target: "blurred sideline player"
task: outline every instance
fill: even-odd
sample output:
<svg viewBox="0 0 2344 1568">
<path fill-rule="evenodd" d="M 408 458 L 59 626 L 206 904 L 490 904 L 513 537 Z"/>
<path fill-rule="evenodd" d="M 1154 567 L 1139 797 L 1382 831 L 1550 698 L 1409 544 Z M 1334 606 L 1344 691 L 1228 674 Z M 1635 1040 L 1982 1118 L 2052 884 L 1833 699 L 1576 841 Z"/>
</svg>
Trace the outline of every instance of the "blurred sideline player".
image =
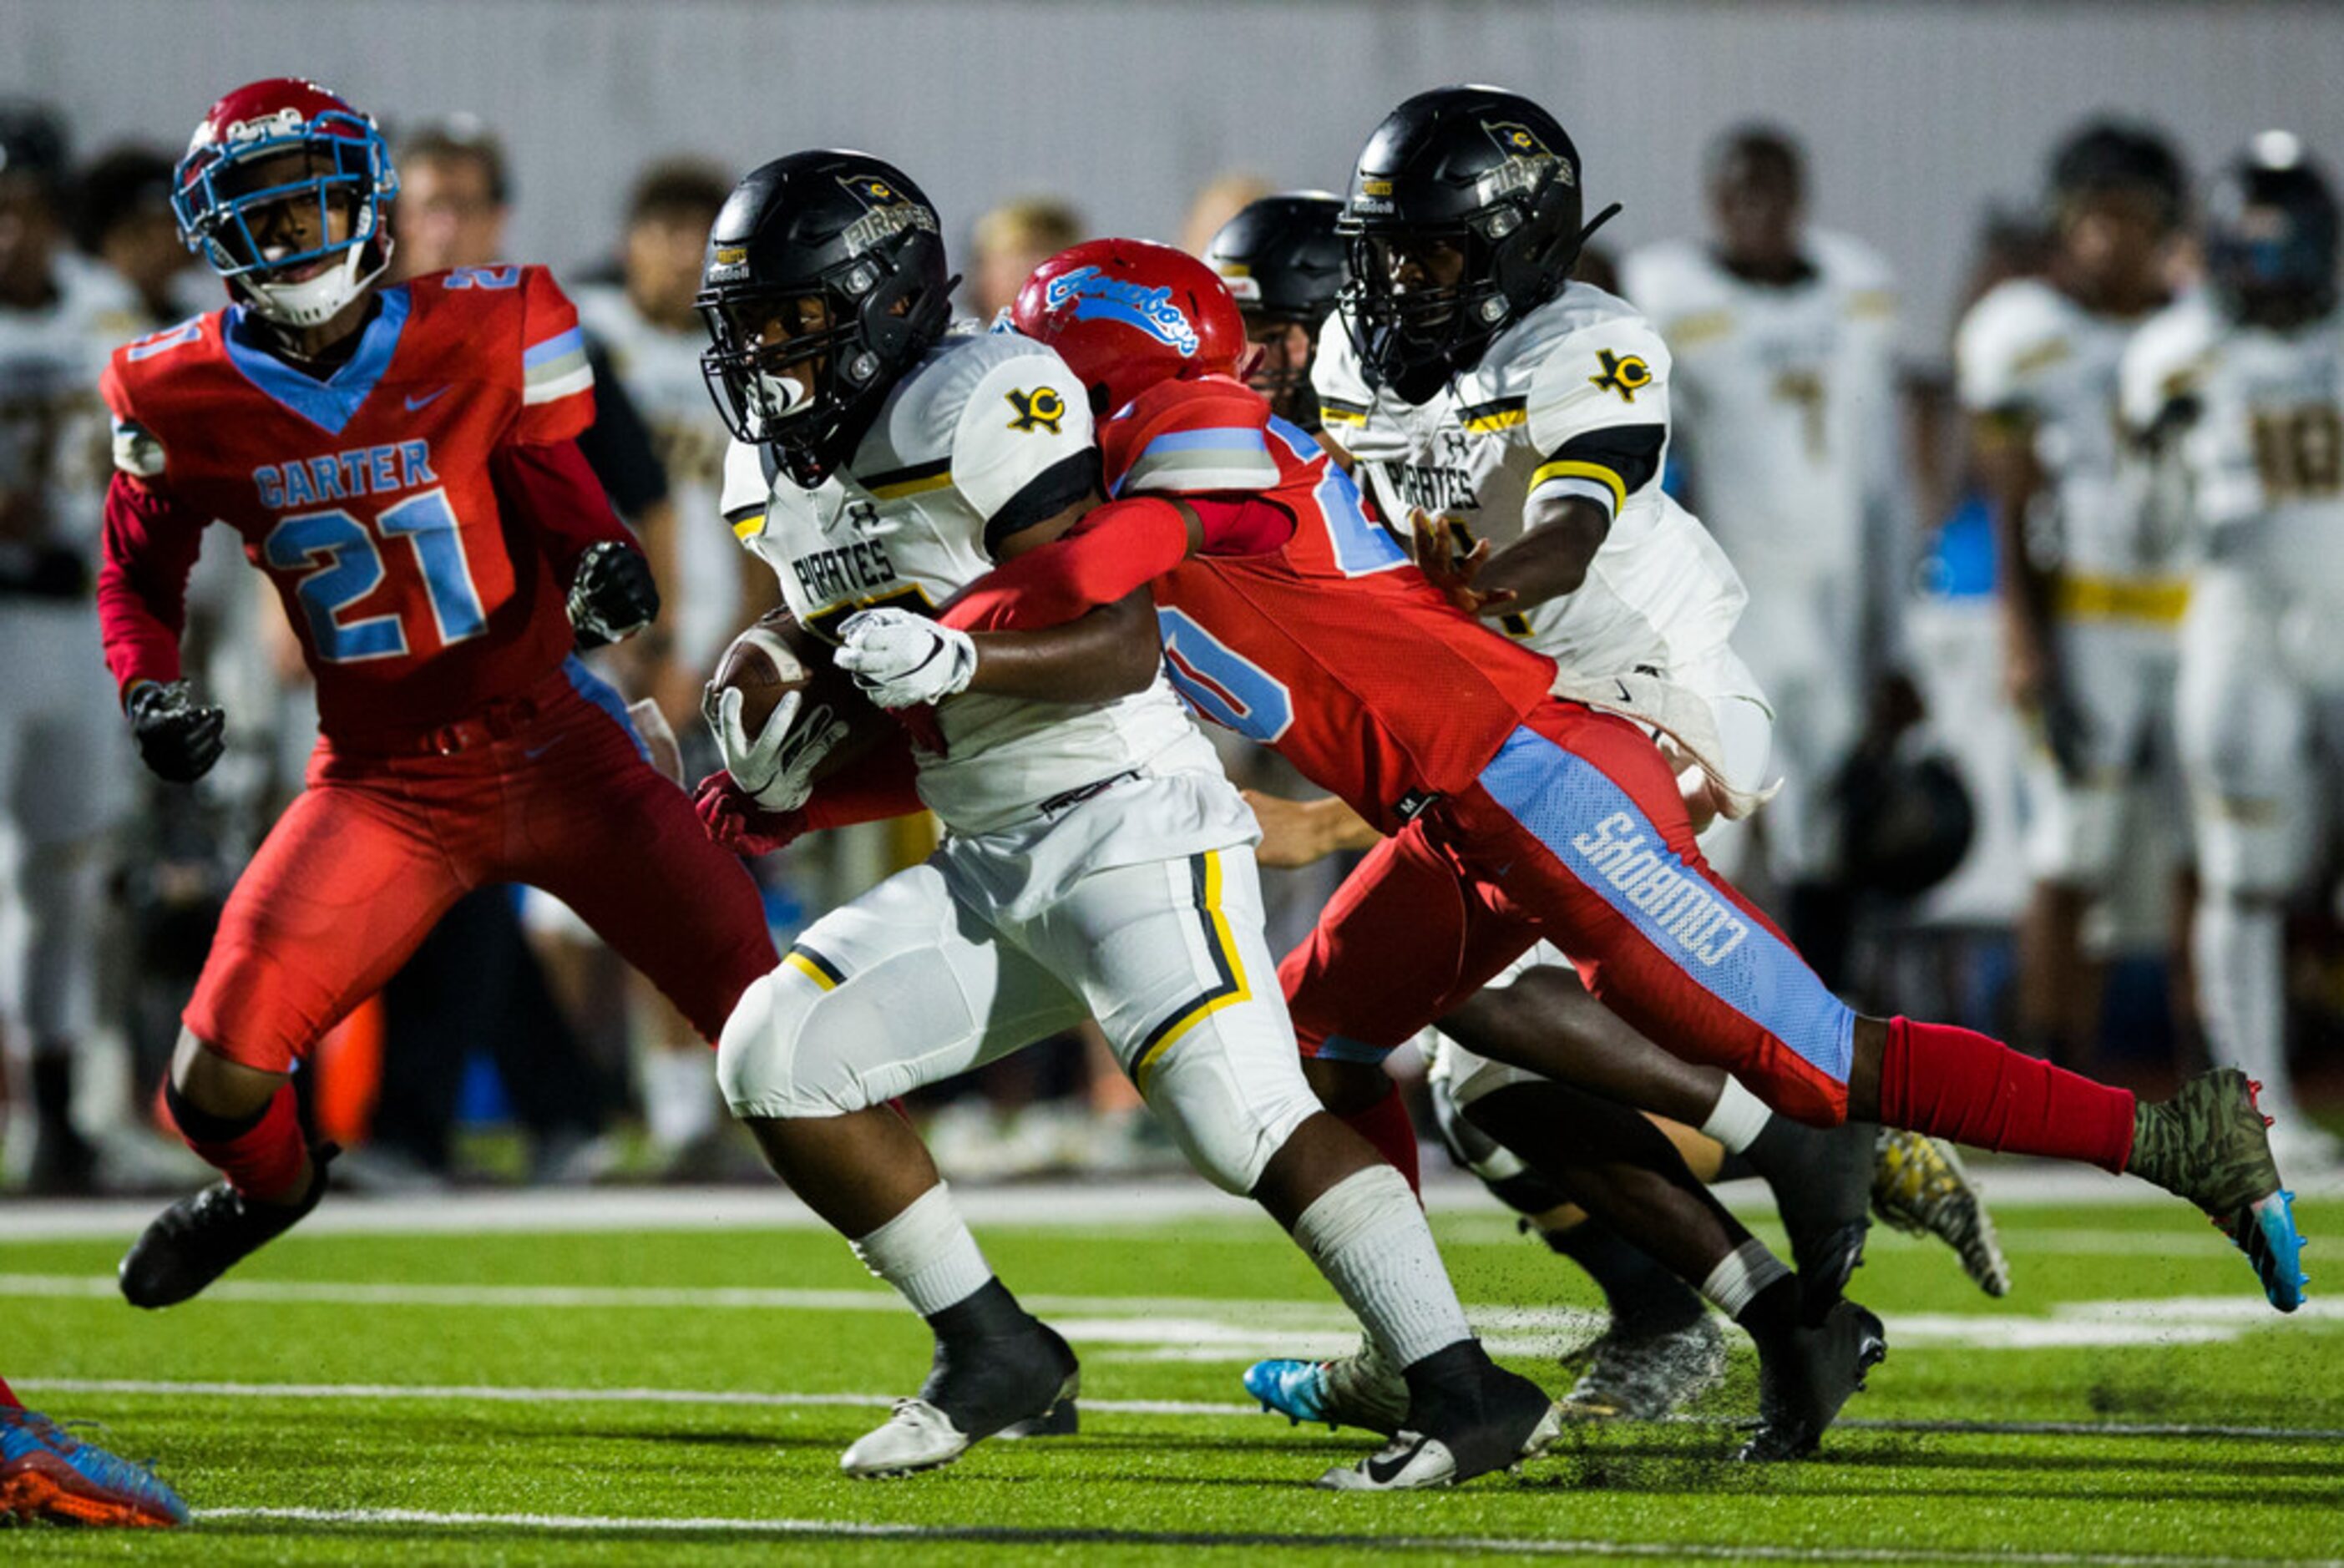
<svg viewBox="0 0 2344 1568">
<path fill-rule="evenodd" d="M 1046 263 L 1029 282 L 1015 313 L 1019 329 L 1060 349 L 1101 406 L 1118 410 L 1101 429 L 1106 483 L 1117 495 L 1174 498 L 1133 525 L 1088 518 L 1063 541 L 999 569 L 945 614 L 947 625 L 1002 626 L 1030 613 L 1044 622 L 1151 578 L 1172 678 L 1198 712 L 1288 755 L 1312 780 L 1382 822 L 1485 758 L 1526 715 L 1567 731 L 1591 716 L 1549 699 L 1554 667 L 1462 614 L 1436 592 L 1361 508 L 1357 492 L 1321 449 L 1233 379 L 1245 349 L 1241 319 L 1217 278 L 1187 256 L 1146 242 L 1113 239 L 1076 248 Z M 1532 1158 L 1615 1220 L 1642 1227 L 1681 1276 L 1695 1283 L 1748 1279 L 1747 1300 L 1721 1287 L 1726 1307 L 1761 1344 L 1765 1424 L 1752 1456 L 1785 1457 L 1808 1448 L 1862 1373 L 1865 1318 L 1853 1309 L 1814 1329 L 1799 1284 L 1696 1184 L 1669 1144 L 1636 1111 L 1547 1085 Z M 858 620 L 843 654 L 892 706 L 922 698 L 919 640 L 945 636 L 907 623 L 879 630 L 884 611 Z M 1406 1413 L 1396 1378 L 1343 1407 L 1288 1412 L 1394 1431 Z M 1003 640 L 985 639 L 970 689 L 989 687 Z M 879 680 L 880 635 L 895 642 L 896 668 Z M 1081 650 L 1069 645 L 1062 666 L 1070 681 L 1085 678 Z M 1248 1385 L 1270 1404 L 1286 1395 L 1250 1373 Z M 1113 309 L 1135 298 L 1154 302 L 1146 317 Z M 1437 704 L 1421 694 L 1428 681 L 1441 686 Z"/>
<path fill-rule="evenodd" d="M 10 1081 L 9 1172 L 15 1181 L 43 1191 L 84 1190 L 96 1177 L 97 1154 L 73 1121 L 76 1057 L 97 1022 L 96 963 L 107 835 L 128 804 L 126 752 L 112 717 L 92 604 L 96 518 L 106 473 L 103 411 L 91 392 L 110 346 L 136 330 L 137 304 L 121 282 L 66 248 L 63 217 L 66 160 L 65 127 L 45 109 L 13 105 L 0 109 L 0 1061 Z"/>
<path fill-rule="evenodd" d="M 0 1522 L 100 1527 L 168 1527 L 187 1522 L 190 1515 L 185 1502 L 148 1467 L 125 1460 L 78 1439 L 40 1413 L 25 1408 L 5 1381 L 0 1381 Z"/>
<path fill-rule="evenodd" d="M 2006 629 L 2006 677 L 2010 698 L 2039 732 L 2026 774 L 2028 857 L 2036 885 L 2021 926 L 2017 1037 L 2026 1048 L 2074 1066 L 2092 1056 L 2098 1031 L 2100 977 L 2082 954 L 2082 923 L 2124 859 L 2179 853 L 2127 832 L 2127 799 L 2158 760 L 2169 766 L 2177 629 L 2188 597 L 2178 541 L 2151 505 L 2141 466 L 2126 461 L 2117 411 L 2118 361 L 2135 329 L 2169 298 L 2170 248 L 2181 227 L 2186 195 L 2181 164 L 2161 136 L 2138 126 L 2095 122 L 2072 134 L 2055 155 L 2049 178 L 2057 230 L 2048 275 L 2004 282 L 1972 307 L 1955 339 L 1960 403 L 1971 414 L 1975 463 L 1994 511 Z"/>
<path fill-rule="evenodd" d="M 2328 179 L 2290 134 L 2259 136 L 2228 168 L 2207 207 L 2207 288 L 2185 298 L 2136 332 L 2123 360 L 2123 407 L 2128 428 L 2183 476 L 2204 550 L 2181 633 L 2178 722 L 2201 887 L 2193 928 L 2198 992 L 2214 1055 L 2263 1081 L 2263 1103 L 2278 1119 L 2272 1141 L 2288 1158 L 2333 1164 L 2337 1144 L 2300 1117 L 2286 1054 L 2285 910 L 2311 867 L 2336 845 L 2338 762 L 2344 759 L 2344 659 L 2336 636 L 2344 616 L 2344 325 L 2339 319 L 2339 207 Z"/>
<path fill-rule="evenodd" d="M 125 145 L 100 155 L 78 177 L 74 222 L 76 244 L 131 288 L 148 329 L 173 324 L 210 306 L 210 280 L 179 239 L 170 205 L 173 158 L 144 145 Z"/>
<path fill-rule="evenodd" d="M 1553 1250 L 1583 1262 L 1614 1308 L 1615 1326 L 1591 1349 L 1587 1373 L 1565 1401 L 1576 1410 L 1655 1418 L 1722 1374 L 1723 1344 L 1692 1292 L 1605 1226 L 1567 1208 L 1568 1196 L 1525 1167 L 1522 1156 L 1480 1129 L 1459 1105 L 1520 1083 L 1520 1077 L 1453 1050 L 1434 1036 L 1431 1089 L 1444 1139 L 1500 1199 L 1524 1214 Z M 1266 197 L 1242 211 L 1217 238 L 1206 257 L 1239 302 L 1250 340 L 1265 349 L 1247 379 L 1278 416 L 1315 433 L 1318 428 L 1317 395 L 1307 380 L 1318 340 L 1344 281 L 1344 242 L 1335 230 L 1344 203 L 1331 194 L 1302 193 Z M 1696 1125 L 1710 1119 L 1734 1139 L 1736 1156 L 1763 1138 L 1758 1159 L 1775 1175 L 1812 1176 L 1811 1163 L 1791 1151 L 1813 1136 L 1787 1120 L 1779 1123 L 1747 1092 L 1735 1095 L 1733 1115 L 1718 1116 L 1715 1103 L 1727 1090 L 1723 1076 L 1660 1060 L 1656 1049 L 1632 1038 L 1625 1043 L 1656 1066 L 1674 1069 L 1684 1098 L 1677 1111 Z M 1298 803 L 1256 794 L 1248 796 L 1264 824 L 1263 860 L 1272 866 L 1307 864 L 1339 847 L 1367 847 L 1378 836 L 1341 803 Z M 1490 1003 L 1481 1027 L 1508 1027 L 1524 1036 L 1557 1037 L 1565 1055 L 1572 1027 L 1630 1033 L 1578 997 L 1567 971 L 1531 976 Z M 1982 1213 L 1943 1159 L 1925 1146 L 1899 1153 L 1898 1174 L 1911 1189 L 1910 1205 L 1941 1226 L 1966 1233 L 1990 1289 L 2003 1279 L 1988 1225 L 1961 1218 Z M 1869 1174 L 1869 1165 L 1846 1161 L 1847 1191 L 1810 1227 L 1795 1183 L 1786 1190 L 1786 1207 L 1803 1239 L 1840 1231 L 1862 1217 L 1853 1183 Z M 1729 1151 L 1679 1123 L 1681 1148 L 1706 1179 L 1720 1174 Z M 1505 1106 L 1492 1104 L 1483 1114 L 1500 1121 Z M 1515 1101 L 1538 1098 L 1533 1090 L 1508 1097 Z"/>
<path fill-rule="evenodd" d="M 753 738 L 743 733 L 738 689 L 714 703 L 729 768 L 702 790 L 711 824 L 811 825 L 808 803 L 849 801 L 887 816 L 925 803 L 948 828 L 935 855 L 819 919 L 743 999 L 720 1044 L 721 1081 L 779 1174 L 930 1322 L 936 1346 L 926 1384 L 841 1458 L 849 1474 L 889 1475 L 950 1463 L 973 1442 L 1057 1411 L 1079 1387 L 1075 1355 L 993 1276 L 922 1142 L 887 1099 L 1017 1051 L 1089 1016 L 1199 1173 L 1271 1212 L 1406 1371 L 1417 1437 L 1321 1479 L 1334 1489 L 1393 1491 L 1465 1480 L 1545 1448 L 1560 1419 L 1537 1386 L 1494 1365 L 1468 1329 L 1421 1213 L 1400 1177 L 1316 1102 L 1301 1075 L 1260 928 L 1250 816 L 1163 674 L 1146 595 L 1134 592 L 1108 610 L 1123 655 L 1089 672 L 1100 696 L 1029 703 L 1012 691 L 946 703 L 933 715 L 942 745 L 877 752 L 880 784 L 810 793 L 809 771 L 844 727 L 786 695 Z M 896 168 L 860 154 L 810 150 L 771 162 L 742 181 L 710 238 L 705 293 L 712 374 L 736 438 L 727 498 L 764 491 L 767 509 L 737 523 L 744 545 L 773 568 L 796 622 L 828 640 L 844 636 L 870 605 L 936 606 L 994 565 L 1047 542 L 1100 503 L 1089 399 L 1054 351 L 1014 332 L 948 337 L 950 281 L 934 207 Z"/>
<path fill-rule="evenodd" d="M 488 883 L 529 882 L 560 896 L 662 985 L 711 1037 L 773 953 L 754 889 L 738 863 L 706 843 L 686 797 L 656 772 L 610 690 L 583 673 L 570 650 L 638 632 L 658 608 L 651 575 L 573 443 L 592 412 L 592 386 L 573 311 L 548 274 L 521 265 L 457 270 L 386 287 L 386 205 L 398 189 L 387 147 L 369 121 L 320 86 L 282 78 L 243 86 L 215 104 L 197 129 L 176 181 L 182 228 L 228 286 L 230 306 L 118 349 L 101 383 L 116 425 L 99 595 L 108 659 L 145 762 L 164 778 L 192 783 L 218 759 L 224 719 L 181 680 L 177 642 L 185 582 L 209 521 L 227 521 L 278 591 L 317 683 L 321 731 L 308 783 L 236 884 L 185 1018 L 166 1098 L 183 1137 L 227 1179 L 166 1209 L 124 1258 L 120 1284 L 133 1304 L 156 1308 L 186 1300 L 317 1205 L 333 1148 L 307 1145 L 288 1077 L 319 1035 L 389 978 L 460 894 Z"/>
<path fill-rule="evenodd" d="M 1666 242 L 1632 252 L 1622 266 L 1625 294 L 1656 328 L 1672 354 L 1672 453 L 1685 478 L 1689 501 L 1733 561 L 1750 594 L 1733 639 L 1774 707 L 1771 757 L 1781 792 L 1747 826 L 1720 832 L 1754 836 L 1792 936 L 1828 984 L 1844 990 L 1854 901 L 1840 865 L 1834 785 L 1864 729 L 1865 703 L 1885 675 L 1891 627 L 1883 607 L 1907 527 L 1899 490 L 1903 433 L 1894 377 L 1894 294 L 1885 262 L 1853 238 L 1804 227 L 1805 174 L 1801 151 L 1783 132 L 1753 126 L 1729 134 L 1712 152 L 1706 179 L 1713 240 Z M 1745 881 L 1739 845 L 1712 841 L 1704 849 L 1727 873 Z"/>
</svg>

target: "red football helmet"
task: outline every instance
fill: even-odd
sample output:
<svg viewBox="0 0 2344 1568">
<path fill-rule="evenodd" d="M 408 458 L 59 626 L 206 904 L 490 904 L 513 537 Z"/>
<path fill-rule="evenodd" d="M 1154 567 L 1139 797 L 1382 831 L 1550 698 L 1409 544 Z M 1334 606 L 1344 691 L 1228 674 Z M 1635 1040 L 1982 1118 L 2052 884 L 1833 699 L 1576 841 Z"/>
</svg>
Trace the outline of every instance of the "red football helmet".
<svg viewBox="0 0 2344 1568">
<path fill-rule="evenodd" d="M 1015 329 L 1053 347 L 1090 389 L 1095 409 L 1102 416 L 1119 410 L 1161 380 L 1210 375 L 1236 376 L 1250 347 L 1241 313 L 1220 278 L 1200 260 L 1167 245 L 1115 238 L 1077 245 L 1047 259 L 1027 278 L 1012 310 Z"/>
<path fill-rule="evenodd" d="M 389 150 L 372 121 L 337 95 L 311 82 L 276 77 L 248 84 L 218 99 L 197 127 L 174 177 L 173 204 L 185 240 L 260 314 L 287 326 L 307 327 L 327 320 L 353 300 L 388 263 L 392 244 L 383 224 L 383 206 L 398 190 Z M 306 248 L 263 245 L 250 221 L 264 207 L 314 201 L 316 243 Z M 249 172 L 255 166 L 295 151 L 308 155 L 298 173 L 262 184 Z M 346 206 L 346 233 L 338 240 L 332 237 L 336 204 Z"/>
</svg>

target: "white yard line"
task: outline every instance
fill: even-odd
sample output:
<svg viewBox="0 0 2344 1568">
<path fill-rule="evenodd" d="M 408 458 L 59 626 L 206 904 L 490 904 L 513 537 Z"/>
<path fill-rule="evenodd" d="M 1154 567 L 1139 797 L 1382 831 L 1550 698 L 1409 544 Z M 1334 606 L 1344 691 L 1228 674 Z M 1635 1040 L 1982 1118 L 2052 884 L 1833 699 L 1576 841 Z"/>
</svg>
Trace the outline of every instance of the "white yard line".
<svg viewBox="0 0 2344 1568">
<path fill-rule="evenodd" d="M 2030 1568 L 2283 1568 L 2274 1559 L 2151 1553 L 2029 1552 L 1925 1548 L 1902 1543 L 1877 1550 L 1692 1541 L 1650 1542 L 1536 1537 L 1402 1535 L 1258 1532 L 1237 1533 L 946 1525 L 734 1517 L 656 1518 L 634 1516 L 435 1512 L 422 1509 L 226 1508 L 200 1510 L 197 1522 L 242 1521 L 338 1525 L 387 1525 L 469 1530 L 498 1529 L 554 1533 L 708 1533 L 971 1543 L 1151 1545 L 1250 1549 L 1280 1547 L 1520 1555 L 1565 1555 L 1639 1560 L 1701 1560 L 2018 1564 Z M 2344 1568 L 2344 1561 L 2300 1559 L 2301 1568 Z"/>
<path fill-rule="evenodd" d="M 886 1408 L 893 1397 L 883 1393 L 773 1391 L 648 1388 L 537 1387 L 43 1378 L 18 1378 L 12 1381 L 18 1389 L 66 1394 L 231 1400 L 336 1400 L 403 1402 L 456 1401 L 528 1404 L 629 1404 L 763 1408 Z M 2048 1421 L 1986 1421 L 1844 1419 L 1837 1428 L 1958 1436 L 2065 1436 L 2111 1439 L 2219 1439 L 2344 1442 L 2344 1429 L 2211 1424 Z M 1102 1414 L 1226 1418 L 1258 1415 L 1258 1403 L 1151 1400 L 1106 1400 L 1084 1397 L 1080 1407 Z M 1671 1424 L 1739 1426 L 1751 1424 L 1747 1418 L 1730 1416 L 1671 1417 Z"/>
<path fill-rule="evenodd" d="M 481 1234 L 647 1230 L 821 1229 L 822 1223 L 792 1195 L 777 1187 L 549 1189 L 373 1196 L 340 1192 L 302 1224 L 300 1234 Z M 1258 1210 L 1196 1179 L 1175 1177 L 1155 1179 L 1100 1178 L 955 1189 L 969 1221 L 979 1226 L 1109 1230 L 1181 1219 L 1258 1219 Z M 2137 1179 L 2050 1162 L 1980 1160 L 1973 1170 L 1994 1209 L 2013 1212 L 2040 1208 L 2173 1203 Z M 0 1199 L 0 1242 L 84 1237 L 134 1237 L 163 1206 L 159 1199 L 38 1200 Z M 1476 1181 L 1444 1168 L 1439 1153 L 1427 1156 L 1426 1207 L 1437 1213 L 1500 1214 Z M 1759 1183 L 1739 1181 L 1719 1190 L 1736 1211 L 1771 1212 L 1772 1201 Z M 2344 1196 L 2344 1171 L 2305 1181 L 2294 1189 L 2303 1198 Z"/>
</svg>

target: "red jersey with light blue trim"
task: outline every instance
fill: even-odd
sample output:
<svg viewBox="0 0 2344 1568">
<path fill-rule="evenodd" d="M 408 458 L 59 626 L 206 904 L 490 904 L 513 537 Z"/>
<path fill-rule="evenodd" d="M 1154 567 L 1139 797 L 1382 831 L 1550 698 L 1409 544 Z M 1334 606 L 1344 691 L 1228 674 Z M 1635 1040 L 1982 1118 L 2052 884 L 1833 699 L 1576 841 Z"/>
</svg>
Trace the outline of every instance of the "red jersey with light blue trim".
<svg viewBox="0 0 2344 1568">
<path fill-rule="evenodd" d="M 109 663 L 120 683 L 176 679 L 186 576 L 208 521 L 225 521 L 279 592 L 316 681 L 322 730 L 334 738 L 432 727 L 535 687 L 558 668 L 573 645 L 564 585 L 587 541 L 628 537 L 596 488 L 567 485 L 571 441 L 593 418 L 592 379 L 574 309 L 547 271 L 531 266 L 462 268 L 383 289 L 349 359 L 320 380 L 273 356 L 240 306 L 208 314 L 117 349 L 101 381 L 116 430 L 100 595 Z"/>
<path fill-rule="evenodd" d="M 1282 542 L 1237 536 L 1227 510 L 1215 509 L 1201 551 L 1152 582 L 1170 680 L 1201 714 L 1278 751 L 1310 780 L 1343 798 L 1383 832 L 1392 832 L 1422 797 L 1469 788 L 1526 714 L 1548 699 L 1554 664 L 1460 612 L 1424 578 L 1389 534 L 1365 515 L 1357 488 L 1311 436 L 1273 415 L 1259 397 L 1234 379 L 1207 378 L 1159 383 L 1097 428 L 1105 481 L 1112 496 L 1257 494 L 1295 519 Z"/>
</svg>

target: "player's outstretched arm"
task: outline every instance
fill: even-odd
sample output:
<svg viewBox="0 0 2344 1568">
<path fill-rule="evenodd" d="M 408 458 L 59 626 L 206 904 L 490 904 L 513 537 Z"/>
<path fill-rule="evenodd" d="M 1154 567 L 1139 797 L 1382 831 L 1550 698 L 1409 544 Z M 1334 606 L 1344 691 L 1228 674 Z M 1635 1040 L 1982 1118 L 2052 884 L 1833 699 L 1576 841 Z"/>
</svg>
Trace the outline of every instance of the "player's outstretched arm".
<svg viewBox="0 0 2344 1568">
<path fill-rule="evenodd" d="M 1473 588 L 1491 599 L 1486 612 L 1514 612 L 1577 591 L 1584 583 L 1589 567 L 1609 533 L 1612 520 L 1602 507 L 1582 496 L 1568 495 L 1557 498 L 1533 500 L 1527 508 L 1522 536 L 1488 558 L 1472 580 Z"/>
<path fill-rule="evenodd" d="M 159 776 L 175 783 L 191 783 L 210 770 L 224 751 L 225 714 L 219 706 L 197 703 L 181 675 L 178 639 L 184 624 L 186 584 L 198 552 L 204 519 L 177 507 L 162 491 L 127 474 L 116 473 L 110 484 L 106 503 L 97 600 L 106 658 L 122 691 L 122 700 L 145 764 Z"/>
<path fill-rule="evenodd" d="M 1201 531 L 1194 507 L 1157 497 L 1137 497 L 1095 507 L 1056 540 L 1016 553 L 1005 547 L 1005 561 L 950 601 L 938 617 L 945 625 L 971 632 L 1056 626 L 1117 601 L 1177 566 L 1199 546 Z"/>
<path fill-rule="evenodd" d="M 965 690 L 1036 701 L 1100 703 L 1143 690 L 1155 678 L 1162 656 L 1150 596 L 1139 586 L 1114 603 L 1099 606 L 1065 623 L 1026 631 L 967 632 L 901 610 L 875 609 L 859 612 L 843 623 L 835 663 L 854 675 L 860 690 L 882 709 L 899 710 L 943 701 Z"/>
</svg>

